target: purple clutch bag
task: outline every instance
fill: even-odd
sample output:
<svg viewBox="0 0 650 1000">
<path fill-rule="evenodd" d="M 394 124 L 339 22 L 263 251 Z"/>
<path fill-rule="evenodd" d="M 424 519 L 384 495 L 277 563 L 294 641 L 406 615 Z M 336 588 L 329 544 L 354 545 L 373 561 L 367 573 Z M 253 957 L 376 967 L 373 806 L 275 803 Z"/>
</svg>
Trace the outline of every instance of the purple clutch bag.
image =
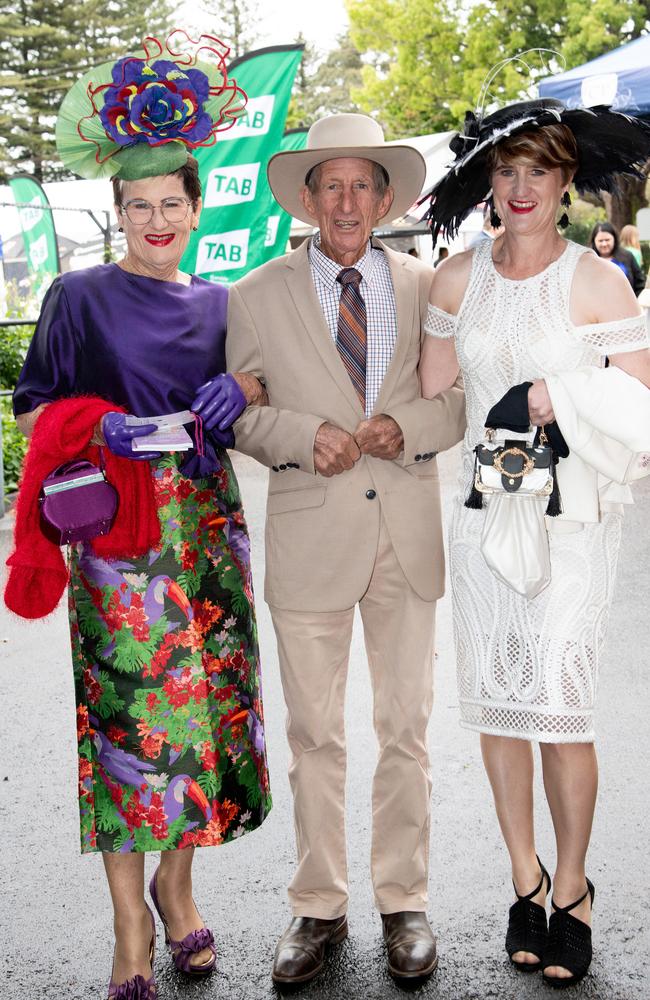
<svg viewBox="0 0 650 1000">
<path fill-rule="evenodd" d="M 109 532 L 113 524 L 119 503 L 118 493 L 105 477 L 102 459 L 100 468 L 83 458 L 61 464 L 44 479 L 39 497 L 42 530 L 47 537 L 59 546 L 81 541 L 86 541 Z"/>
</svg>

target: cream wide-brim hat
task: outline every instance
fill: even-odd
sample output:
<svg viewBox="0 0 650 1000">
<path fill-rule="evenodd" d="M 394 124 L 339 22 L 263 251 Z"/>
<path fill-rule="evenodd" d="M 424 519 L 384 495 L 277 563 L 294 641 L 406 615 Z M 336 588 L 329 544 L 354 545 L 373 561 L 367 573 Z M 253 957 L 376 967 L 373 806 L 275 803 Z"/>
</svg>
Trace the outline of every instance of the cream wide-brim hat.
<svg viewBox="0 0 650 1000">
<path fill-rule="evenodd" d="M 269 162 L 267 170 L 269 183 L 276 201 L 292 216 L 310 225 L 316 222 L 305 210 L 300 195 L 308 172 L 319 163 L 338 158 L 360 158 L 379 163 L 386 171 L 395 196 L 387 213 L 378 222 L 403 216 L 420 195 L 425 180 L 426 164 L 420 153 L 412 147 L 404 145 L 386 145 L 381 125 L 368 116 L 344 113 L 328 116 L 314 123 L 308 133 L 306 149 L 283 152 L 274 155 Z"/>
</svg>

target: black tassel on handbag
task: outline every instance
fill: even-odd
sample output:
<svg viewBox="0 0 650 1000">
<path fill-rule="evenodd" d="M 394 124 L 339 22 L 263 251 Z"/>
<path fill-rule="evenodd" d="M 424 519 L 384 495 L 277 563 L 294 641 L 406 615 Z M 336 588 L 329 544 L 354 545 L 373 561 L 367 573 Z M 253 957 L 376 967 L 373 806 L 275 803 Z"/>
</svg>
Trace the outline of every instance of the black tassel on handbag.
<svg viewBox="0 0 650 1000">
<path fill-rule="evenodd" d="M 551 470 L 553 478 L 553 489 L 549 497 L 546 512 L 546 516 L 555 517 L 562 513 L 561 496 L 557 476 L 557 456 L 554 451 L 552 454 L 552 463 Z"/>
<path fill-rule="evenodd" d="M 464 506 L 469 509 L 475 509 L 479 510 L 483 508 L 483 498 L 481 493 L 477 490 L 475 485 L 477 469 L 477 457 L 475 457 L 474 470 L 474 474 L 472 480 L 472 485 L 469 494 L 464 502 Z"/>
</svg>

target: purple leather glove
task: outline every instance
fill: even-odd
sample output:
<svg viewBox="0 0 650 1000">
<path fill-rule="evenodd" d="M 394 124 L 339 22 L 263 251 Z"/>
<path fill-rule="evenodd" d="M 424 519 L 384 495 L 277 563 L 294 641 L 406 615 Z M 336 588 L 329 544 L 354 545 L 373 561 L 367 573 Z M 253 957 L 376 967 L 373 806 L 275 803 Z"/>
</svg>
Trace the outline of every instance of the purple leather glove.
<svg viewBox="0 0 650 1000">
<path fill-rule="evenodd" d="M 224 431 L 221 431 L 217 428 L 213 428 L 210 432 L 210 438 L 213 443 L 225 448 L 234 448 L 235 436 L 232 428 L 229 428 Z"/>
<path fill-rule="evenodd" d="M 107 412 L 101 420 L 101 428 L 107 446 L 112 453 L 120 457 L 136 460 L 152 460 L 160 457 L 161 452 L 132 452 L 132 442 L 133 438 L 144 436 L 153 432 L 157 429 L 155 424 L 147 424 L 139 426 L 126 426 L 126 414 L 117 412 Z"/>
<path fill-rule="evenodd" d="M 190 408 L 195 413 L 201 417 L 207 430 L 211 431 L 215 428 L 224 431 L 230 427 L 247 406 L 247 401 L 245 396 L 234 377 L 228 373 L 221 373 L 197 389 L 195 398 Z"/>
</svg>

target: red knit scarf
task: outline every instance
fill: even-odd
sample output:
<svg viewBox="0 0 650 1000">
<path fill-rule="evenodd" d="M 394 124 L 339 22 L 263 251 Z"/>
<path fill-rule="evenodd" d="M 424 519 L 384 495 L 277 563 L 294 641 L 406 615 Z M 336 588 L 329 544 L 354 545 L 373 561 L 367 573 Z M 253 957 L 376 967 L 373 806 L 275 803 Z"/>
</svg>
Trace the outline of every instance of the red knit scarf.
<svg viewBox="0 0 650 1000">
<path fill-rule="evenodd" d="M 57 605 L 65 589 L 69 575 L 61 549 L 47 538 L 41 529 L 38 499 L 44 478 L 61 463 L 83 457 L 99 465 L 98 447 L 89 444 L 96 425 L 105 413 L 112 411 L 125 412 L 122 408 L 96 397 L 77 397 L 48 404 L 36 421 L 23 468 L 17 503 L 14 534 L 15 550 L 7 561 L 10 571 L 4 597 L 7 607 L 24 618 L 35 619 L 49 614 Z M 107 535 L 95 538 L 91 543 L 96 555 L 106 558 L 142 556 L 160 540 L 160 528 L 154 499 L 153 484 L 149 463 L 116 457 L 108 449 L 104 449 L 107 478 L 118 491 L 120 501 L 113 527 Z"/>
</svg>

